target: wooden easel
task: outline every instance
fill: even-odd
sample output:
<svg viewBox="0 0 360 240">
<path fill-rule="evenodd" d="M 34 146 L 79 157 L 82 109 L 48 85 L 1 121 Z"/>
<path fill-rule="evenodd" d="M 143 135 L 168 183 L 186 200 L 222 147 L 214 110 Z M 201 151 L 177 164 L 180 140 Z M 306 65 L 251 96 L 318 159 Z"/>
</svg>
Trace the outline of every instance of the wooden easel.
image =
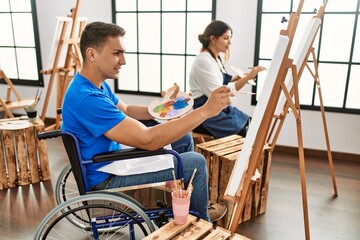
<svg viewBox="0 0 360 240">
<path fill-rule="evenodd" d="M 324 107 L 323 102 L 320 81 L 318 71 L 317 61 L 315 52 L 313 47 L 310 47 L 307 52 L 305 57 L 298 71 L 299 72 L 295 72 L 296 78 L 293 77 L 293 82 L 297 81 L 297 85 L 300 79 L 305 68 L 306 67 L 312 76 L 314 80 L 318 90 L 319 99 L 325 137 L 328 158 L 332 179 L 334 191 L 334 196 L 337 198 L 338 194 L 335 177 L 334 168 L 330 144 L 328 133 Z M 273 152 L 277 140 L 286 117 L 289 111 L 288 110 L 289 108 L 294 109 L 291 106 L 291 99 L 294 94 L 294 88 L 289 91 L 285 88 L 287 101 L 283 106 L 283 110 L 280 115 L 275 115 L 273 123 L 267 142 L 269 142 L 272 147 Z M 314 18 L 322 19 L 327 2 L 326 0 L 320 8 L 317 14 Z M 307 61 L 311 54 L 314 66 L 314 71 L 312 71 Z M 316 36 L 315 34 L 312 40 L 310 46 L 312 46 Z M 275 134 L 272 138 L 272 134 L 275 130 Z M 283 90 L 285 85 L 282 85 Z M 318 31 L 318 27 L 316 31 Z"/>
<path fill-rule="evenodd" d="M 272 89 L 269 98 L 269 102 L 268 102 L 261 121 L 251 153 L 249 157 L 247 169 L 242 178 L 235 196 L 233 197 L 226 195 L 224 197 L 225 199 L 236 203 L 235 209 L 228 229 L 233 233 L 237 230 L 238 224 L 245 205 L 247 196 L 251 185 L 251 178 L 255 173 L 257 167 L 262 155 L 264 146 L 269 132 L 270 127 L 278 102 L 282 90 L 281 86 L 284 81 L 288 71 L 292 66 L 292 59 L 289 58 L 289 54 L 301 12 L 304 0 L 300 0 L 297 11 L 291 15 L 287 30 L 282 30 L 279 35 L 287 36 L 289 40 L 279 69 Z M 306 237 L 309 239 L 309 228 L 305 177 L 304 159 L 302 135 L 301 121 L 297 121 L 298 146 L 299 148 L 300 168 L 303 198 L 304 217 Z M 300 117 L 299 109 L 297 106 L 296 110 L 297 116 Z M 299 104 L 297 100 L 295 104 Z"/>
<path fill-rule="evenodd" d="M 267 141 L 269 142 L 270 137 L 276 127 L 275 126 L 280 119 L 280 122 L 277 126 L 276 133 L 271 144 L 272 152 L 273 150 L 288 109 L 291 108 L 296 119 L 297 129 L 298 143 L 299 161 L 301 180 L 303 207 L 305 234 L 306 239 L 310 239 L 307 200 L 305 167 L 303 143 L 302 132 L 300 108 L 299 93 L 298 85 L 300 77 L 305 66 L 310 70 L 318 87 L 319 93 L 325 133 L 328 150 L 329 161 L 334 185 L 334 195 L 337 196 L 337 192 L 330 149 L 322 100 L 320 84 L 318 74 L 314 49 L 310 47 L 307 52 L 306 56 L 300 67 L 300 71 L 298 71 L 297 66 L 292 63 L 291 66 L 293 85 L 289 91 L 284 81 L 287 74 L 280 71 L 285 68 L 285 69 L 289 70 L 289 66 L 286 62 L 291 60 L 286 58 L 286 54 L 284 57 L 284 61 L 277 77 L 270 99 L 267 109 L 258 131 L 257 140 L 255 144 L 249 160 L 249 164 L 246 175 L 238 189 L 237 195 L 238 201 L 236 201 L 237 205 L 236 211 L 234 213 L 230 226 L 231 233 L 232 232 L 236 231 L 241 213 L 244 207 L 246 195 L 247 196 L 251 180 L 250 178 L 254 173 L 258 162 L 260 158 L 261 151 L 267 135 L 269 134 Z M 278 115 L 274 115 L 275 108 L 279 100 L 279 92 L 283 92 L 286 98 L 282 114 Z M 310 53 L 312 53 L 315 66 L 315 73 L 312 73 L 307 63 Z M 318 13 L 317 17 L 322 18 L 327 1 L 325 1 Z M 270 129 L 271 113 L 274 117 L 273 125 Z M 299 2 L 299 9 L 301 9 L 303 3 Z M 315 36 L 311 42 L 311 46 L 315 38 Z M 293 16 L 290 22 L 294 21 Z M 290 48 L 291 44 L 287 46 Z M 302 10 L 298 11 L 299 14 Z"/>
<path fill-rule="evenodd" d="M 52 69 L 46 70 L 41 71 L 42 74 L 50 74 L 50 78 L 44 102 L 44 104 L 41 116 L 42 121 L 46 120 L 45 119 L 53 84 L 56 76 L 58 76 L 57 88 L 57 92 L 56 109 L 61 108 L 63 97 L 67 87 L 74 74 L 80 69 L 82 64 L 82 60 L 79 43 L 80 41 L 80 35 L 86 24 L 85 20 L 78 20 L 78 16 L 80 5 L 80 0 L 77 0 L 75 8 L 71 9 L 71 14 L 68 16 L 72 19 L 72 23 L 70 35 L 69 39 L 66 36 L 69 21 L 62 21 L 62 29 L 59 37 Z M 62 50 L 67 46 L 67 49 L 64 66 L 58 67 Z M 60 126 L 60 116 L 57 114 L 55 124 L 46 128 L 46 130 L 58 129 Z M 79 27 L 75 26 L 78 22 Z"/>
<path fill-rule="evenodd" d="M 21 109 L 21 108 L 25 109 L 26 106 L 29 106 L 35 103 L 38 99 L 36 98 L 31 98 L 23 99 L 9 78 L 8 78 L 3 70 L 0 70 L 0 80 L 3 79 L 7 85 L 6 97 L 4 98 L 0 97 L 0 111 L 4 111 L 6 117 L 10 118 L 14 118 L 14 116 L 11 110 L 16 109 Z M 15 98 L 11 98 L 11 97 L 12 92 L 13 93 Z"/>
</svg>

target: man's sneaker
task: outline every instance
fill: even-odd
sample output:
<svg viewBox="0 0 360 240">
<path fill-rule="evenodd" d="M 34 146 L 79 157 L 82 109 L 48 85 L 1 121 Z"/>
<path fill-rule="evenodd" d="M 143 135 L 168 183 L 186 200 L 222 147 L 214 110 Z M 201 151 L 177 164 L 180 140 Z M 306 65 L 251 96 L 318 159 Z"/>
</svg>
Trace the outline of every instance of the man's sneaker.
<svg viewBox="0 0 360 240">
<path fill-rule="evenodd" d="M 208 212 L 210 217 L 210 221 L 213 222 L 215 222 L 219 220 L 224 217 L 225 213 L 226 215 L 227 209 L 226 204 L 223 202 L 219 202 L 221 203 L 210 204 L 208 207 Z"/>
</svg>

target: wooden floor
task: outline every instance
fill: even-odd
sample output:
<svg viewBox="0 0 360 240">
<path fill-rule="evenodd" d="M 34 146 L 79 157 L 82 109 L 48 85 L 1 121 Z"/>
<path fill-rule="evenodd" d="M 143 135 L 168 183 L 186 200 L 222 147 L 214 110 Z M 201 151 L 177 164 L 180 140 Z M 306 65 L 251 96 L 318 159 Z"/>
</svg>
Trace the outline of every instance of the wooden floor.
<svg viewBox="0 0 360 240">
<path fill-rule="evenodd" d="M 305 156 L 307 177 L 307 193 L 311 238 L 324 240 L 331 239 L 351 240 L 360 239 L 360 161 L 342 161 L 338 159 L 334 159 L 336 177 L 339 195 L 337 198 L 333 198 L 333 188 L 327 159 L 314 158 Z M 297 155 L 279 153 L 275 152 L 272 158 L 272 163 L 269 192 L 266 213 L 253 220 L 248 221 L 239 225 L 238 232 L 252 239 L 264 240 L 299 239 L 305 239 L 304 229 L 302 199 L 301 195 L 300 178 Z M 60 139 L 49 139 L 48 146 L 52 181 L 0 191 L 0 239 L 4 240 L 23 239 L 32 239 L 35 229 L 42 219 L 55 205 L 53 190 L 59 172 L 67 163 L 66 156 Z"/>
</svg>

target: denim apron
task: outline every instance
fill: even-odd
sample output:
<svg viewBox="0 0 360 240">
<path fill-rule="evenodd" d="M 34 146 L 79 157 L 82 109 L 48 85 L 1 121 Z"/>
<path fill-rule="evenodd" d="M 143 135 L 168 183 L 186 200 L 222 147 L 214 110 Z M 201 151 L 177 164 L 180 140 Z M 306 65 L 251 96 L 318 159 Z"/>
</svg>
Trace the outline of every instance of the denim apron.
<svg viewBox="0 0 360 240">
<path fill-rule="evenodd" d="M 216 138 L 220 138 L 231 135 L 240 133 L 243 128 L 245 128 L 250 118 L 248 115 L 239 110 L 233 106 L 229 106 L 224 109 L 216 116 L 208 119 L 203 122 L 201 126 L 207 130 L 210 134 Z M 194 103 L 193 108 L 195 109 L 205 104 L 208 98 L 204 95 L 196 99 L 194 99 Z M 223 73 L 223 84 L 226 85 L 231 81 L 232 76 L 226 73 Z"/>
</svg>

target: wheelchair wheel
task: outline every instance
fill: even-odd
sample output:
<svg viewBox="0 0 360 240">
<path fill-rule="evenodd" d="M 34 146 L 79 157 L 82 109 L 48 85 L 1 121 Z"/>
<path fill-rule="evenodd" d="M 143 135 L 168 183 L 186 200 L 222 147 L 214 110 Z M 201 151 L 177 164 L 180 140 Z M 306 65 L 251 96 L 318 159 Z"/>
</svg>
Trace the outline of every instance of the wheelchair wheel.
<svg viewBox="0 0 360 240">
<path fill-rule="evenodd" d="M 71 166 L 69 163 L 60 173 L 55 186 L 55 197 L 57 205 L 60 205 L 68 200 L 79 196 L 79 193 L 75 179 L 72 172 Z M 117 197 L 125 199 L 133 203 L 139 208 L 144 211 L 146 210 L 143 205 L 131 197 L 121 192 L 112 192 L 105 190 L 103 191 L 98 191 L 98 193 L 104 193 L 113 195 Z M 77 215 L 77 212 L 72 212 L 71 216 L 66 216 L 69 222 L 70 222 L 77 226 L 78 221 L 74 221 L 73 219 L 81 219 L 82 217 L 81 215 Z M 66 212 L 70 210 L 71 206 L 68 206 L 68 209 L 62 211 Z"/>
<path fill-rule="evenodd" d="M 106 193 L 91 193 L 89 194 L 73 198 L 55 207 L 52 211 L 48 213 L 39 225 L 35 233 L 34 239 L 121 239 L 141 239 L 156 229 L 150 219 L 145 212 L 132 202 L 126 199 Z"/>
<path fill-rule="evenodd" d="M 62 171 L 60 173 L 55 186 L 55 197 L 57 205 L 59 205 L 64 202 L 72 198 L 78 197 L 79 193 L 75 179 L 72 172 L 71 166 L 69 163 L 68 165 L 64 167 Z M 126 194 L 121 192 L 117 192 L 110 190 L 105 190 L 96 192 L 104 192 L 111 193 L 118 196 L 126 199 L 132 202 L 145 211 L 146 210 L 143 205 L 130 196 Z"/>
<path fill-rule="evenodd" d="M 56 202 L 58 205 L 64 202 L 69 199 L 79 196 L 79 193 L 76 182 L 71 169 L 71 165 L 69 163 L 60 173 L 55 186 L 55 196 Z"/>
</svg>

